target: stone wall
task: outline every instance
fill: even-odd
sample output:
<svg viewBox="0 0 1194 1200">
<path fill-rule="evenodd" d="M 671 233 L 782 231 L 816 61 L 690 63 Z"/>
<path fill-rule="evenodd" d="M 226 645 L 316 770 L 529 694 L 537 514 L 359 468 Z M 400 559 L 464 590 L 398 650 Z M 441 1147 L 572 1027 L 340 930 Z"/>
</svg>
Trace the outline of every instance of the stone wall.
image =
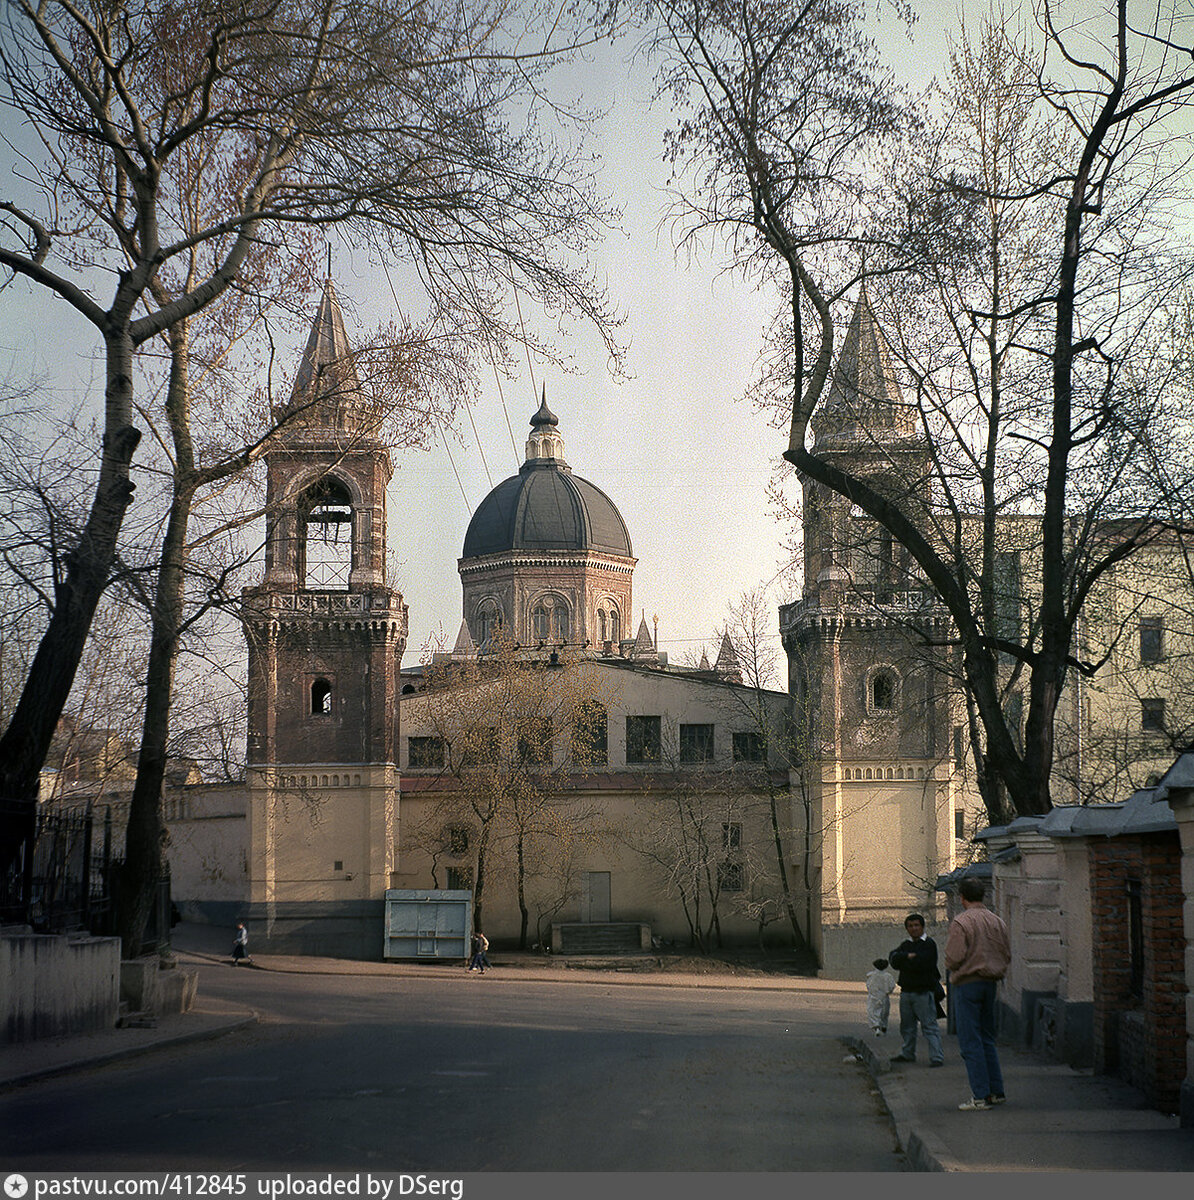
<svg viewBox="0 0 1194 1200">
<path fill-rule="evenodd" d="M 1177 1112 L 1185 1067 L 1186 1044 L 1183 907 L 1180 844 L 1176 831 L 1090 841 L 1092 914 L 1095 932 L 1093 949 L 1095 1069 L 1120 1075 L 1142 1089 L 1155 1106 Z M 1140 926 L 1136 954 L 1132 946 L 1132 889 L 1138 889 Z M 1124 1015 L 1141 1013 L 1141 1023 L 1125 1025 Z"/>
<path fill-rule="evenodd" d="M 0 1042 L 20 1042 L 82 1033 L 114 1027 L 119 1012 L 120 962 L 120 939 L 114 938 L 74 937 L 66 935 L 40 935 L 31 933 L 0 936 L 0 978 L 5 984 L 0 990 Z"/>
</svg>

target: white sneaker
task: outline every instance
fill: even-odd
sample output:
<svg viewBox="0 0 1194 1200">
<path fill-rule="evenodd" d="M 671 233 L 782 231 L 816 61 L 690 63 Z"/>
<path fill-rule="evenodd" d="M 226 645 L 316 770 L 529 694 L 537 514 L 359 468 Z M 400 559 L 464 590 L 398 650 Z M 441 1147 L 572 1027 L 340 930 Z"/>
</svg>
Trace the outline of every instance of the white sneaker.
<svg viewBox="0 0 1194 1200">
<path fill-rule="evenodd" d="M 985 1111 L 990 1109 L 991 1105 L 984 1098 L 972 1097 L 957 1106 L 960 1111 Z"/>
</svg>

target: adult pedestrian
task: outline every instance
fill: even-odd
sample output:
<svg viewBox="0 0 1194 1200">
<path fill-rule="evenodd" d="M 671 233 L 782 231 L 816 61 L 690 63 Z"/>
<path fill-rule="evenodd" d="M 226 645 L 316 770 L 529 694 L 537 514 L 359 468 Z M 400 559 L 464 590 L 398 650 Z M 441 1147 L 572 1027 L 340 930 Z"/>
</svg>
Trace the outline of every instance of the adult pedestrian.
<svg viewBox="0 0 1194 1200">
<path fill-rule="evenodd" d="M 936 943 L 925 932 L 924 915 L 913 913 L 907 916 L 904 923 L 907 939 L 889 954 L 890 965 L 897 969 L 900 992 L 899 1008 L 902 1043 L 901 1053 L 893 1057 L 892 1062 L 915 1062 L 918 1026 L 928 1047 L 930 1067 L 941 1067 L 944 1061 L 944 1049 L 937 1018 L 935 994 L 940 978 Z"/>
<path fill-rule="evenodd" d="M 955 1017 L 960 1051 L 966 1067 L 972 1095 L 958 1106 L 961 1111 L 982 1111 L 1005 1101 L 1004 1086 L 995 1040 L 997 982 L 1005 976 L 1010 960 L 1010 941 L 1007 926 L 1001 918 L 984 906 L 985 886 L 980 879 L 968 877 L 961 880 L 958 888 L 964 909 L 950 924 L 945 949 L 945 964 L 951 975 L 951 1004 Z"/>
<path fill-rule="evenodd" d="M 488 966 L 487 951 L 489 943 L 487 937 L 479 930 L 474 933 L 472 941 L 473 954 L 468 968 L 470 972 L 475 969 L 483 974 Z"/>
<path fill-rule="evenodd" d="M 240 960 L 248 958 L 248 935 L 247 930 L 243 923 L 238 923 L 233 945 L 232 954 L 233 965 L 238 967 Z"/>
</svg>

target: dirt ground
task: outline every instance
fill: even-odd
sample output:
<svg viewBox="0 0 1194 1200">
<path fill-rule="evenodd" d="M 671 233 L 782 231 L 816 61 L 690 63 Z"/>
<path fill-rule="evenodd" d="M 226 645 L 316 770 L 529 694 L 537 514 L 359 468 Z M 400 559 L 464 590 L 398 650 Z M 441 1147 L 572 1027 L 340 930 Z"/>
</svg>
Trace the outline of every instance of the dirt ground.
<svg viewBox="0 0 1194 1200">
<path fill-rule="evenodd" d="M 712 974 L 744 976 L 816 976 L 816 966 L 810 954 L 790 949 L 773 948 L 765 951 L 752 948 L 740 948 L 713 950 L 706 954 L 694 949 L 683 947 L 667 947 L 657 952 L 598 958 L 581 957 L 557 958 L 555 964 L 568 968 L 645 972 L 673 972 L 689 974 Z"/>
</svg>

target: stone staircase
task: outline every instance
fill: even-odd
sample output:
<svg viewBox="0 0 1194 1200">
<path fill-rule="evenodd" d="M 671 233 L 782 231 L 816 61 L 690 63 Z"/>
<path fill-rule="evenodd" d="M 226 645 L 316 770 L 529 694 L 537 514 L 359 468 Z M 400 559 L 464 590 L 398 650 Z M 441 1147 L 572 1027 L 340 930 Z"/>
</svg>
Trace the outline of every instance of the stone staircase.
<svg viewBox="0 0 1194 1200">
<path fill-rule="evenodd" d="M 552 925 L 552 951 L 557 954 L 612 955 L 643 952 L 651 949 L 650 925 L 631 922 L 612 922 L 608 923 L 573 923 Z"/>
</svg>

